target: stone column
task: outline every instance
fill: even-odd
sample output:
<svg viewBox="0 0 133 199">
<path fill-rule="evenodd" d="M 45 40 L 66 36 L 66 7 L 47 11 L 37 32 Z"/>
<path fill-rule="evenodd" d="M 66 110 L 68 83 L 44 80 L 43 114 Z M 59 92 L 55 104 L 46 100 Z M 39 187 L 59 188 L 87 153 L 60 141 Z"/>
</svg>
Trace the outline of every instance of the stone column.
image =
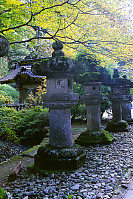
<svg viewBox="0 0 133 199">
<path fill-rule="evenodd" d="M 118 96 L 114 96 L 117 98 L 114 98 L 114 99 L 110 97 L 109 99 L 112 101 L 112 107 L 113 119 L 114 121 L 118 121 L 122 120 L 122 109 L 121 102 L 122 98 L 119 97 L 121 96 L 116 97 Z"/>
<path fill-rule="evenodd" d="M 101 118 L 100 109 L 100 105 L 102 101 L 102 96 L 100 92 L 100 87 L 101 83 L 97 82 L 92 82 L 88 83 L 84 85 L 85 87 L 85 95 L 81 96 L 82 102 L 86 104 L 87 112 L 87 128 L 90 130 L 95 131 L 100 129 L 101 125 Z"/>
<path fill-rule="evenodd" d="M 95 131 L 100 129 L 101 125 L 101 121 L 100 116 L 101 118 L 100 113 L 100 108 L 99 104 L 97 105 L 96 105 L 92 104 L 94 105 L 86 105 L 87 111 L 87 126 L 89 130 Z"/>
<path fill-rule="evenodd" d="M 49 145 L 53 147 L 72 147 L 73 145 L 72 137 L 71 126 L 71 110 L 69 109 L 63 110 L 52 110 L 51 108 L 50 112 L 50 116 L 49 125 L 50 129 L 49 138 Z"/>
<path fill-rule="evenodd" d="M 111 92 L 109 96 L 109 99 L 112 103 L 112 107 L 113 119 L 114 121 L 118 121 L 122 120 L 122 104 L 124 101 L 124 95 L 122 93 L 122 86 L 115 86 L 111 88 Z"/>
<path fill-rule="evenodd" d="M 122 89 L 123 100 L 121 104 L 122 108 L 122 119 L 125 120 L 131 119 L 131 98 L 130 91 L 130 87 L 126 86 L 123 86 Z"/>
</svg>

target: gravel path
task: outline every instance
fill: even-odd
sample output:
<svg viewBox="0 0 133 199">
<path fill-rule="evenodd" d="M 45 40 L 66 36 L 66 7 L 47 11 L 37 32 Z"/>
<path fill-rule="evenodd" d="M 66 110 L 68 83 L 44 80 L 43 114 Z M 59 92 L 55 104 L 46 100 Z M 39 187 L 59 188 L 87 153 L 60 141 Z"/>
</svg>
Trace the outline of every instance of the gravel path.
<svg viewBox="0 0 133 199">
<path fill-rule="evenodd" d="M 86 160 L 83 166 L 74 172 L 66 172 L 54 174 L 55 173 L 49 174 L 47 172 L 45 176 L 41 176 L 38 174 L 31 174 L 27 172 L 26 167 L 21 171 L 17 179 L 13 182 L 4 184 L 4 188 L 11 194 L 11 199 L 31 199 L 29 198 L 38 199 L 63 199 L 68 198 L 69 195 L 73 195 L 73 199 L 101 199 L 118 198 L 120 197 L 116 197 L 120 192 L 119 188 L 116 192 L 116 188 L 120 187 L 125 190 L 127 189 L 130 179 L 128 175 L 125 175 L 128 171 L 132 169 L 133 163 L 133 128 L 131 125 L 131 131 L 129 132 L 116 133 L 112 135 L 114 135 L 116 139 L 112 144 L 103 146 L 89 147 L 83 147 L 86 154 Z M 121 198 L 122 199 L 122 194 Z"/>
<path fill-rule="evenodd" d="M 10 159 L 12 157 L 17 156 L 15 155 L 19 155 L 24 151 L 26 150 L 30 147 L 25 147 L 19 144 L 17 145 L 13 143 L 5 141 L 1 141 L 0 139 L 0 163 L 4 161 L 6 161 Z"/>
</svg>

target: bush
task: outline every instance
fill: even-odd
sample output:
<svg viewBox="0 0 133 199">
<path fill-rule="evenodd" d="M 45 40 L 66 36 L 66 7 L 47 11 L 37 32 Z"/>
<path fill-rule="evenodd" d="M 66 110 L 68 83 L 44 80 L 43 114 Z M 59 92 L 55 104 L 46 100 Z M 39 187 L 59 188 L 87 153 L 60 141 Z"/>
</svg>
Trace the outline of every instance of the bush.
<svg viewBox="0 0 133 199">
<path fill-rule="evenodd" d="M 49 114 L 48 109 L 43 110 L 43 109 L 39 107 L 35 107 L 35 108 L 28 109 L 20 111 L 18 114 L 18 121 L 17 119 L 15 126 L 14 124 L 14 129 L 20 139 L 22 143 L 23 144 L 27 144 L 32 145 L 39 144 L 48 132 L 45 127 L 49 125 Z"/>
<path fill-rule="evenodd" d="M 3 94 L 2 93 L 1 91 L 0 96 L 0 107 L 2 107 L 2 104 L 9 103 L 13 103 L 14 102 L 11 97 L 12 96 L 7 96 Z"/>
<path fill-rule="evenodd" d="M 0 138 L 6 140 L 11 141 L 17 143 L 19 142 L 19 139 L 14 130 L 12 130 L 13 126 L 17 119 L 17 111 L 15 109 L 6 107 L 2 107 L 1 109 L 0 107 Z"/>
<path fill-rule="evenodd" d="M 45 109 L 45 110 L 41 107 L 37 107 L 29 109 L 23 110 L 22 110 L 18 112 L 13 108 L 2 107 L 1 109 L 0 107 L 0 138 L 3 139 L 16 142 L 20 141 L 23 144 L 32 145 L 39 144 L 45 136 L 47 132 L 46 128 L 44 127 L 48 126 L 49 122 L 49 114 L 48 109 Z"/>
<path fill-rule="evenodd" d="M 3 84 L 1 85 L 0 83 L 0 95 L 3 95 L 8 98 L 12 100 L 13 101 L 18 101 L 19 94 L 18 93 L 16 89 L 11 86 L 7 84 Z"/>
</svg>

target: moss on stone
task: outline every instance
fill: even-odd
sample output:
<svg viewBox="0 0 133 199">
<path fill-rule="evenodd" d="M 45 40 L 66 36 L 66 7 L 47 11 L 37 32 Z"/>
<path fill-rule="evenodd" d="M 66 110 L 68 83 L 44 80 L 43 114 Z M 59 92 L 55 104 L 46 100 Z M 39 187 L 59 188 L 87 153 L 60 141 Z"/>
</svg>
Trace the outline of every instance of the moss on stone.
<svg viewBox="0 0 133 199">
<path fill-rule="evenodd" d="M 116 121 L 111 120 L 111 121 L 108 122 L 106 128 L 107 131 L 112 132 L 127 132 L 128 130 L 128 123 L 125 121 L 124 120 Z"/>
<path fill-rule="evenodd" d="M 37 152 L 37 151 L 40 146 L 41 145 L 37 145 L 35 146 L 34 146 L 31 148 L 27 150 L 22 153 L 22 156 L 32 156 L 30 157 L 34 156 Z"/>
<path fill-rule="evenodd" d="M 5 190 L 0 187 L 0 199 L 7 199 L 8 197 Z"/>
<path fill-rule="evenodd" d="M 113 135 L 107 131 L 105 130 L 100 130 L 95 132 L 87 130 L 87 131 L 82 132 L 75 141 L 76 144 L 81 144 L 79 145 L 86 146 L 100 144 L 107 144 L 113 141 L 114 139 Z"/>
</svg>

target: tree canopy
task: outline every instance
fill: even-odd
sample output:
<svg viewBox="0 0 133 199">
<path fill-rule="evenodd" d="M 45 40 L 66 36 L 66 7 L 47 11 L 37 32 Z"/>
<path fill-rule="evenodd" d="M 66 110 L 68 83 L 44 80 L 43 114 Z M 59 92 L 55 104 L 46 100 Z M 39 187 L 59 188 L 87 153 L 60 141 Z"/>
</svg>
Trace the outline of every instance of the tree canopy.
<svg viewBox="0 0 133 199">
<path fill-rule="evenodd" d="M 18 44 L 33 45 L 40 40 L 46 41 L 59 39 L 61 41 L 65 44 L 64 50 L 66 55 L 73 58 L 77 55 L 77 51 L 84 52 L 87 56 L 91 54 L 100 60 L 102 66 L 107 66 L 111 64 L 123 63 L 124 66 L 132 70 L 133 64 L 133 19 L 132 21 L 133 13 L 133 4 L 131 0 L 88 0 L 24 0 L 1 0 L 0 11 L 0 34 L 6 36 L 10 43 L 10 45 Z"/>
</svg>

